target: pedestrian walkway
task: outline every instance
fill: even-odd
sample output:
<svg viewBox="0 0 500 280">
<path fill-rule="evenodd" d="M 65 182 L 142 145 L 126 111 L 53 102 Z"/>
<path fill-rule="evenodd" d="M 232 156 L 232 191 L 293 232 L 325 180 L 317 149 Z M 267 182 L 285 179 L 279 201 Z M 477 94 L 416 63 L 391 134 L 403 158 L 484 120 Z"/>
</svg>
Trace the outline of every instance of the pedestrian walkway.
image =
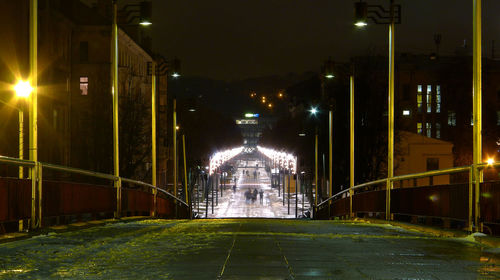
<svg viewBox="0 0 500 280">
<path fill-rule="evenodd" d="M 250 161 L 247 166 L 254 166 L 250 168 L 240 165 L 236 174 L 237 180 L 237 186 L 234 192 L 231 185 L 227 186 L 222 195 L 219 194 L 217 199 L 218 205 L 214 205 L 214 213 L 209 212 L 208 218 L 248 218 L 252 217 L 267 218 L 295 218 L 295 196 L 291 194 L 290 203 L 290 213 L 288 210 L 288 196 L 285 194 L 285 204 L 283 204 L 283 194 L 279 195 L 278 189 L 271 188 L 271 179 L 263 167 L 255 167 L 257 163 Z M 303 213 L 301 197 L 299 197 L 297 212 L 297 217 Z M 263 198 L 261 203 L 259 192 L 263 191 Z M 253 200 L 252 196 L 253 192 L 257 192 Z M 305 207 L 308 208 L 308 202 L 305 202 Z"/>
<path fill-rule="evenodd" d="M 500 256 L 498 251 L 461 240 L 434 237 L 396 227 L 371 225 L 349 222 L 263 219 L 217 219 L 213 220 L 148 220 L 116 223 L 72 232 L 53 232 L 28 239 L 0 244 L 0 279 L 206 279 L 387 279 L 500 279 Z"/>
</svg>

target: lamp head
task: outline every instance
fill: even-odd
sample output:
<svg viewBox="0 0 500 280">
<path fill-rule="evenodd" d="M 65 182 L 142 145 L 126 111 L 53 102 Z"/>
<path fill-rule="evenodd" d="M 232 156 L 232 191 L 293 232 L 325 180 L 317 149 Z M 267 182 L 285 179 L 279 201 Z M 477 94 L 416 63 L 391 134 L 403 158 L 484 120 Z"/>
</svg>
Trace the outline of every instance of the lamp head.
<svg viewBox="0 0 500 280">
<path fill-rule="evenodd" d="M 152 19 L 152 2 L 148 1 L 142 1 L 140 4 L 140 19 L 139 24 L 142 26 L 148 26 L 152 24 L 151 17 Z"/>
<path fill-rule="evenodd" d="M 357 27 L 363 27 L 367 25 L 367 19 L 368 7 L 367 3 L 363 2 L 356 2 L 355 5 L 354 24 Z"/>
</svg>

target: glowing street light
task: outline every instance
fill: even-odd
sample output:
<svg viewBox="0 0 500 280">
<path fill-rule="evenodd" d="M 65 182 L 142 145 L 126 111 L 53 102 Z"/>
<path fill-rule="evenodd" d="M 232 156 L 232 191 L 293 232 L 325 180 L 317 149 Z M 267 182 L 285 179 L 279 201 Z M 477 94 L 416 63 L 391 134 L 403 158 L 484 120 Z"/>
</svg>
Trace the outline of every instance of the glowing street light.
<svg viewBox="0 0 500 280">
<path fill-rule="evenodd" d="M 316 107 L 311 107 L 311 109 L 309 111 L 311 115 L 315 116 L 318 112 L 318 108 Z"/>
<path fill-rule="evenodd" d="M 268 109 L 269 107 L 271 109 L 273 106 L 272 102 L 271 104 L 270 102 L 268 105 Z"/>
<path fill-rule="evenodd" d="M 325 78 L 329 79 L 333 79 L 335 76 L 332 74 L 327 74 L 326 73 Z"/>
<path fill-rule="evenodd" d="M 29 81 L 24 81 L 20 80 L 14 87 L 16 94 L 19 97 L 25 98 L 29 96 L 33 90 L 33 88 L 30 84 Z"/>
<path fill-rule="evenodd" d="M 492 164 L 496 161 L 492 158 L 488 158 L 487 160 L 487 164 L 491 166 L 492 165 L 494 165 Z"/>
<path fill-rule="evenodd" d="M 355 26 L 360 28 L 364 27 L 368 25 L 367 22 L 368 7 L 367 3 L 363 2 L 359 2 L 355 3 L 355 17 L 354 24 Z"/>
<path fill-rule="evenodd" d="M 174 78 L 176 78 L 180 77 L 180 74 L 176 72 L 174 72 L 174 74 L 173 72 L 171 76 Z"/>
</svg>

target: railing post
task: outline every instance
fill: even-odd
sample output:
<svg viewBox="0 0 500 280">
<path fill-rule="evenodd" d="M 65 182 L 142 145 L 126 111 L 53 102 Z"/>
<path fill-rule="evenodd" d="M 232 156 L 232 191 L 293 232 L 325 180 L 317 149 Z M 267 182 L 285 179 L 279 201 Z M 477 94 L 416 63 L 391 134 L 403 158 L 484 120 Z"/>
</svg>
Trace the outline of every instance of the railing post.
<svg viewBox="0 0 500 280">
<path fill-rule="evenodd" d="M 468 231 L 472 233 L 473 227 L 473 184 L 474 168 L 472 164 L 469 168 L 469 174 L 468 193 Z"/>
<path fill-rule="evenodd" d="M 42 226 L 42 177 L 43 179 L 42 173 L 43 165 L 39 162 L 38 161 L 36 165 L 37 171 L 37 181 L 38 201 L 38 228 L 41 228 Z"/>
<path fill-rule="evenodd" d="M 386 210 L 385 217 L 386 215 L 386 220 L 391 220 L 391 207 L 390 209 L 391 201 L 391 193 L 392 185 L 393 183 L 391 178 L 387 178 L 386 187 Z"/>
<path fill-rule="evenodd" d="M 122 182 L 121 177 L 117 177 L 119 178 L 115 179 L 115 183 L 117 199 L 117 203 L 116 207 L 115 218 L 119 218 L 121 217 L 122 205 Z"/>
</svg>

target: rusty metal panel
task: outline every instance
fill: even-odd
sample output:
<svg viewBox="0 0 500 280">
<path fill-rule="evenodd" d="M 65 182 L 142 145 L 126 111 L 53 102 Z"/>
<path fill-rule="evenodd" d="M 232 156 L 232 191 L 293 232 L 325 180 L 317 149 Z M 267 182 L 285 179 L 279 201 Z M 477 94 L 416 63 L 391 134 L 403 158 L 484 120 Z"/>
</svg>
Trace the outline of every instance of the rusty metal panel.
<svg viewBox="0 0 500 280">
<path fill-rule="evenodd" d="M 52 216 L 69 215 L 89 213 L 112 212 L 116 210 L 116 189 L 106 186 L 92 185 L 64 182 L 44 181 L 42 191 L 42 210 L 43 216 L 49 217 Z"/>
<path fill-rule="evenodd" d="M 334 201 L 331 206 L 331 214 L 333 217 L 340 216 L 344 216 L 349 214 L 349 199 L 348 197 L 346 198 L 342 198 Z"/>
<path fill-rule="evenodd" d="M 26 179 L 6 178 L 0 178 L 0 222 L 5 221 L 14 221 L 16 220 L 30 218 L 31 212 L 31 180 Z"/>
<path fill-rule="evenodd" d="M 379 190 L 375 191 L 370 191 L 361 193 L 357 193 L 353 195 L 353 213 L 360 212 L 385 212 L 385 208 L 386 192 L 385 190 Z"/>
<path fill-rule="evenodd" d="M 153 209 L 153 194 L 139 190 L 133 189 L 122 189 L 122 211 L 139 212 L 151 212 Z"/>
<path fill-rule="evenodd" d="M 454 185 L 448 185 L 421 187 L 394 189 L 391 194 L 391 213 L 421 216 L 428 216 L 450 218 L 463 220 L 467 220 L 468 216 L 468 184 L 456 184 Z"/>
<path fill-rule="evenodd" d="M 172 218 L 174 215 L 174 205 L 171 199 L 158 196 L 157 200 L 158 214 L 161 217 L 165 217 Z"/>
</svg>

